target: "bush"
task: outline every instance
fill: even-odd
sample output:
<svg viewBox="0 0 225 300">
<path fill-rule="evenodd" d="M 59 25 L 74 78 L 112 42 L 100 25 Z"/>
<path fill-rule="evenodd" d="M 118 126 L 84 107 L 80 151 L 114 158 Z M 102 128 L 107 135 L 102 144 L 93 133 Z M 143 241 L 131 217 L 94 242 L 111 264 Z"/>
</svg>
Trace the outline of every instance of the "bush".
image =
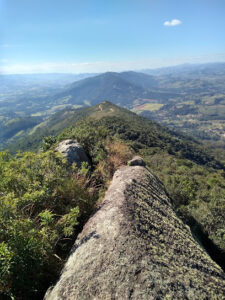
<svg viewBox="0 0 225 300">
<path fill-rule="evenodd" d="M 11 157 L 5 152 L 0 155 L 0 268 L 0 293 L 16 299 L 26 299 L 35 298 L 40 299 L 47 288 L 55 279 L 61 268 L 68 251 L 66 241 L 70 241 L 78 224 L 84 222 L 94 207 L 96 198 L 88 176 L 88 170 L 84 164 L 80 172 L 75 166 L 69 167 L 60 154 L 52 151 L 36 154 L 28 152 L 23 154 L 19 153 L 16 157 Z"/>
</svg>

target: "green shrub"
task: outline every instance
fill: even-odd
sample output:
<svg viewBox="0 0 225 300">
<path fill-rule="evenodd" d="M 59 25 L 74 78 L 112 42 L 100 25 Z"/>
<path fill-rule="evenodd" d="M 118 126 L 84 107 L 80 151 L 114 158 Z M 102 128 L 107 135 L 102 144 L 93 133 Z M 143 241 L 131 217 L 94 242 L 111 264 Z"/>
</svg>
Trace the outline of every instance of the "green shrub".
<svg viewBox="0 0 225 300">
<path fill-rule="evenodd" d="M 96 197 L 90 183 L 87 166 L 83 165 L 80 171 L 74 166 L 69 167 L 59 153 L 50 151 L 37 154 L 28 152 L 23 154 L 19 153 L 16 157 L 11 157 L 6 153 L 1 153 L 0 158 L 0 269 L 1 278 L 0 283 L 0 293 L 16 299 L 41 298 L 44 291 L 56 277 L 68 252 L 68 248 L 65 243 L 74 234 L 76 226 L 85 221 L 95 205 Z"/>
</svg>

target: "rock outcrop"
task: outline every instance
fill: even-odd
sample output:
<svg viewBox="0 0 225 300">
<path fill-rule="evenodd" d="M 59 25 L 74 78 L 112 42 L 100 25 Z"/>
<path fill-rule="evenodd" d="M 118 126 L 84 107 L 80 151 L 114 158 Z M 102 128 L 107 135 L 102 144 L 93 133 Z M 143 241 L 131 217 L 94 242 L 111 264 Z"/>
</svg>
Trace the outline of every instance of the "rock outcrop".
<svg viewBox="0 0 225 300">
<path fill-rule="evenodd" d="M 140 300 L 145 299 L 224 299 L 225 291 L 225 275 L 220 268 L 199 245 L 192 236 L 189 227 L 184 225 L 174 212 L 164 187 L 157 177 L 147 168 L 140 166 L 126 166 L 119 169 L 115 174 L 100 209 L 89 219 L 75 243 L 60 279 L 54 288 L 48 290 L 44 300 L 88 300 L 93 299 L 100 300 L 117 299 L 121 300 L 134 299 Z"/>
<path fill-rule="evenodd" d="M 146 164 L 143 159 L 139 156 L 137 156 L 133 157 L 129 162 L 128 160 L 128 165 L 131 166 L 146 166 Z"/>
<path fill-rule="evenodd" d="M 86 162 L 90 165 L 90 161 L 85 152 L 83 148 L 79 143 L 75 143 L 72 139 L 68 139 L 63 141 L 56 147 L 56 151 L 60 152 L 67 160 L 69 164 L 76 163 L 77 166 L 80 167 L 82 163 L 82 162 Z"/>
</svg>

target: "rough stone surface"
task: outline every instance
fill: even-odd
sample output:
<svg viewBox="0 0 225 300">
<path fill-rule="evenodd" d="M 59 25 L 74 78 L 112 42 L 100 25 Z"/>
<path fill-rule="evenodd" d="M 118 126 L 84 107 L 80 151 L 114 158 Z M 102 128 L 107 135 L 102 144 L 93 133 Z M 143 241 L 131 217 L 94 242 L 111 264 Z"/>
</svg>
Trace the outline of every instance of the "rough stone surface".
<svg viewBox="0 0 225 300">
<path fill-rule="evenodd" d="M 54 288 L 48 290 L 44 300 L 95 300 L 103 300 L 116 299 L 120 300 L 133 299 L 139 300 L 164 299 L 224 299 L 225 291 L 225 275 L 220 268 L 208 255 L 193 238 L 189 228 L 176 215 L 172 208 L 170 201 L 162 184 L 148 169 L 140 166 L 125 166 L 116 172 L 100 209 L 89 219 L 75 243 L 68 261 L 65 266 L 60 279 Z"/>
<path fill-rule="evenodd" d="M 143 159 L 139 156 L 137 156 L 133 157 L 129 162 L 128 160 L 128 165 L 131 166 L 146 166 L 146 164 Z"/>
<path fill-rule="evenodd" d="M 82 162 L 88 162 L 89 165 L 90 163 L 90 161 L 87 156 L 83 148 L 79 143 L 76 143 L 72 140 L 70 139 L 62 141 L 56 148 L 56 151 L 61 152 L 63 156 L 67 159 L 68 163 L 73 164 L 71 163 L 76 163 L 78 167 L 80 167 Z"/>
</svg>

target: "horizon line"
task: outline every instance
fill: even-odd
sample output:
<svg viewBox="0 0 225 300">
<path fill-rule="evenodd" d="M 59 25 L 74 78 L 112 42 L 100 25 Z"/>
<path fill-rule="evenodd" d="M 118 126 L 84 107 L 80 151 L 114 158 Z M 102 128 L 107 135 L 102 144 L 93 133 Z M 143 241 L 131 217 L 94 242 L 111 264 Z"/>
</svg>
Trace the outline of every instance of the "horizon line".
<svg viewBox="0 0 225 300">
<path fill-rule="evenodd" d="M 127 72 L 131 71 L 136 72 L 150 71 L 159 70 L 176 67 L 189 66 L 196 66 L 217 64 L 221 64 L 225 63 L 225 59 L 220 61 L 216 60 L 215 61 L 201 62 L 187 62 L 175 64 L 170 64 L 163 66 L 152 67 L 140 68 L 126 68 L 119 70 L 112 70 L 111 68 L 101 71 L 77 71 L 79 72 L 64 70 L 66 71 L 51 71 L 53 70 L 47 71 L 40 71 L 14 72 L 7 72 L 1 71 L 1 65 L 0 68 L 0 76 L 5 75 L 30 75 L 53 74 L 72 74 L 76 75 L 87 74 L 99 74 L 112 72 L 116 73 Z M 71 63 L 71 64 L 67 63 L 66 65 L 68 66 L 72 66 L 75 64 Z M 93 64 L 97 64 L 95 63 L 90 63 L 90 65 Z M 31 64 L 29 65 L 27 64 L 26 66 L 31 66 Z M 76 64 L 78 65 L 82 65 L 82 63 L 80 64 Z M 2 67 L 8 67 L 3 65 Z M 87 64 L 89 63 L 84 63 Z M 57 64 L 60 65 L 62 64 Z"/>
</svg>

